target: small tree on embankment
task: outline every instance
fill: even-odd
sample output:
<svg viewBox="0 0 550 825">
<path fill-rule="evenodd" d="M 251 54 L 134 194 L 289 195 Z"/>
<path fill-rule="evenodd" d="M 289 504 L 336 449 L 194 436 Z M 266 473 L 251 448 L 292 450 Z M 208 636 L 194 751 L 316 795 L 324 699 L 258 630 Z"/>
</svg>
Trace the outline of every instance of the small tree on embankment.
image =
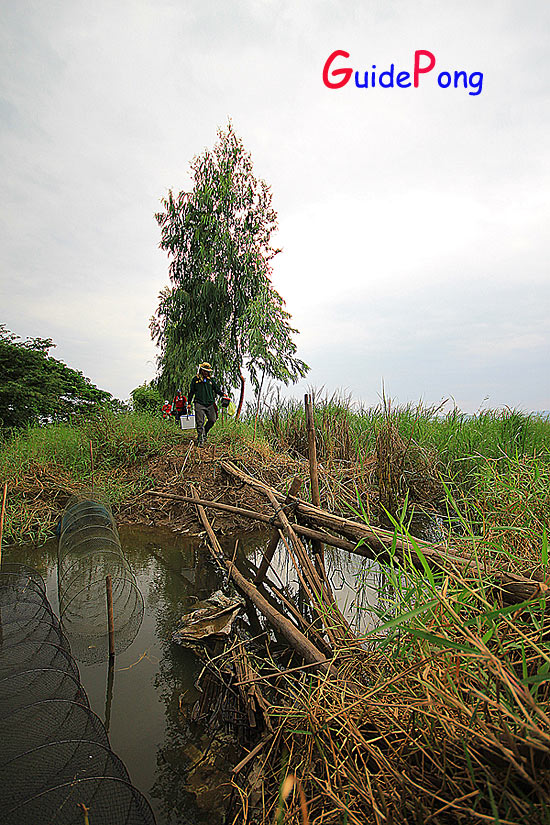
<svg viewBox="0 0 550 825">
<path fill-rule="evenodd" d="M 258 394 L 263 376 L 288 383 L 298 381 L 310 368 L 297 357 L 289 313 L 284 309 L 284 301 L 271 282 L 271 261 L 279 251 L 271 245 L 271 235 L 277 227 L 277 216 L 272 206 L 272 196 L 268 184 L 254 176 L 251 157 L 229 121 L 226 131 L 218 130 L 218 140 L 212 151 L 206 150 L 190 162 L 194 189 L 174 195 L 171 190 L 163 203 L 164 210 L 155 216 L 161 230 L 160 247 L 168 253 L 171 285 L 160 292 L 158 309 L 151 322 L 152 337 L 159 346 L 159 388 L 165 395 L 191 379 L 200 360 L 213 363 L 218 380 L 226 386 L 241 386 L 241 404 L 244 385 L 243 366 L 248 370 L 254 389 Z"/>
</svg>

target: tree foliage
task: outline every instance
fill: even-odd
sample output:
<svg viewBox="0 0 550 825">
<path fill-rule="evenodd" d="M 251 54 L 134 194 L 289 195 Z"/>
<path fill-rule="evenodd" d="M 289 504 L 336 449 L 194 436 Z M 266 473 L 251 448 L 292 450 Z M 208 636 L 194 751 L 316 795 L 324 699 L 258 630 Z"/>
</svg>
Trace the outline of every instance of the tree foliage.
<svg viewBox="0 0 550 825">
<path fill-rule="evenodd" d="M 296 330 L 289 325 L 290 315 L 284 308 L 284 302 L 271 283 L 271 261 L 279 251 L 271 245 L 271 235 L 278 226 L 270 189 L 264 181 L 254 176 L 251 157 L 229 123 L 226 130 L 218 130 L 218 140 L 212 151 L 206 150 L 191 162 L 193 185 L 192 192 L 169 193 L 163 204 L 164 210 L 155 216 L 161 230 L 160 247 L 168 253 L 171 285 L 161 292 L 158 310 L 151 323 L 152 336 L 160 347 L 159 384 L 165 392 L 187 381 L 195 371 L 198 362 L 206 360 L 212 363 L 221 382 L 233 386 L 238 385 L 243 365 L 248 369 L 253 385 L 258 388 L 260 374 L 288 383 L 306 375 L 308 366 L 296 356 L 297 349 L 292 337 Z"/>
<path fill-rule="evenodd" d="M 5 325 L 0 325 L 0 426 L 5 429 L 23 426 L 41 420 L 67 420 L 73 414 L 80 414 L 100 405 L 107 405 L 115 409 L 120 403 L 107 392 L 97 388 L 81 372 L 72 369 L 62 362 L 49 356 L 49 350 L 55 346 L 51 339 L 35 338 L 23 339 L 6 329 Z"/>
<path fill-rule="evenodd" d="M 153 382 L 149 383 L 145 382 L 143 384 L 131 391 L 132 405 L 134 410 L 142 412 L 158 413 L 162 406 L 162 399 L 158 389 Z"/>
</svg>

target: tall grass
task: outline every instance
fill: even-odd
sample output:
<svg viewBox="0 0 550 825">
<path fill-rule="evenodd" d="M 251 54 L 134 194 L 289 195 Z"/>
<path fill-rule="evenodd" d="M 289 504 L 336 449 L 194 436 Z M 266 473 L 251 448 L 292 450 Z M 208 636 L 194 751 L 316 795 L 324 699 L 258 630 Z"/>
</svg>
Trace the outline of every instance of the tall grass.
<svg viewBox="0 0 550 825">
<path fill-rule="evenodd" d="M 149 481 L 147 463 L 151 457 L 162 455 L 173 446 L 181 443 L 181 431 L 171 424 L 146 414 L 137 413 L 118 415 L 104 411 L 95 417 L 82 420 L 74 424 L 61 423 L 30 427 L 14 434 L 0 446 L 0 480 L 8 482 L 9 498 L 4 535 L 6 542 L 31 538 L 37 541 L 44 540 L 51 532 L 53 520 L 71 494 L 93 487 L 95 491 L 115 505 L 129 497 Z"/>
<path fill-rule="evenodd" d="M 394 513 L 407 496 L 414 504 L 436 509 L 445 505 L 444 482 L 450 485 L 456 496 L 478 499 L 487 485 L 511 489 L 519 477 L 525 477 L 527 461 L 545 478 L 550 460 L 550 420 L 541 416 L 507 408 L 482 411 L 475 415 L 466 415 L 455 408 L 445 411 L 442 407 L 418 405 L 393 406 L 388 400 L 376 407 L 366 408 L 354 404 L 348 396 L 316 397 L 314 414 L 318 457 L 325 475 L 335 477 L 351 467 L 359 489 L 365 486 L 376 492 L 376 504 L 380 512 L 385 508 Z M 303 405 L 297 401 L 271 396 L 264 403 L 256 429 L 272 448 L 307 458 L 307 435 Z"/>
<path fill-rule="evenodd" d="M 550 419 L 508 408 L 482 411 L 474 415 L 468 415 L 455 408 L 444 412 L 441 406 L 412 405 L 393 406 L 390 400 L 370 409 L 354 404 L 349 396 L 334 395 L 316 398 L 314 415 L 317 432 L 317 449 L 319 457 L 329 465 L 335 461 L 358 461 L 365 454 L 375 451 L 377 433 L 390 422 L 403 440 L 436 451 L 441 468 L 451 477 L 465 478 L 477 467 L 480 457 L 500 460 L 517 454 L 521 455 L 550 454 Z M 276 396 L 267 399 L 262 407 L 259 425 L 264 434 L 280 449 L 307 455 L 307 436 L 303 406 L 299 401 Z"/>
<path fill-rule="evenodd" d="M 269 697 L 277 742 L 283 744 L 285 775 L 292 775 L 305 791 L 310 823 L 372 825 L 407 822 L 440 825 L 451 823 L 550 823 L 550 643 L 545 589 L 525 603 L 503 608 L 491 577 L 475 564 L 469 573 L 451 568 L 440 574 L 391 557 L 383 566 L 385 587 L 377 608 L 379 623 L 365 638 L 363 652 L 343 646 L 337 653 L 338 679 L 287 674 Z M 280 763 L 275 750 L 264 760 L 267 777 L 262 822 L 271 822 L 279 801 Z M 295 793 L 287 799 L 284 822 L 301 824 L 301 802 Z M 550 571 L 543 527 L 535 538 L 541 551 L 537 561 L 547 576 Z M 396 537 L 407 537 L 418 552 L 414 539 L 396 524 Z M 473 550 L 479 550 L 479 540 L 471 536 Z"/>
</svg>

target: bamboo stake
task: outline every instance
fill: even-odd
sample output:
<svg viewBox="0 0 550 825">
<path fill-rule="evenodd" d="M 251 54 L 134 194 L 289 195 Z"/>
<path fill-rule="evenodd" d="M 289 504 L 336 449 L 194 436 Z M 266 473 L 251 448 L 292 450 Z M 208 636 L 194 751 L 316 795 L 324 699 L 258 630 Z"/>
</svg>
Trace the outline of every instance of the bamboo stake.
<svg viewBox="0 0 550 825">
<path fill-rule="evenodd" d="M 106 733 L 109 734 L 112 703 L 114 682 L 114 656 L 110 656 L 109 658 L 107 680 L 105 707 L 105 725 Z"/>
<path fill-rule="evenodd" d="M 2 559 L 2 540 L 6 501 L 8 485 L 6 481 L 3 488 L 3 495 L 1 511 L 0 516 L 0 566 Z"/>
<path fill-rule="evenodd" d="M 196 504 L 199 515 L 209 539 L 211 553 L 218 563 L 225 567 L 236 585 L 255 605 L 274 627 L 282 633 L 290 644 L 307 662 L 315 663 L 322 669 L 329 672 L 334 672 L 333 666 L 319 650 L 285 617 L 272 607 L 259 592 L 256 587 L 245 579 L 236 568 L 234 564 L 225 558 L 221 547 L 206 515 L 204 508 L 200 505 Z M 198 498 L 194 486 L 192 489 L 194 497 Z"/>
<path fill-rule="evenodd" d="M 106 578 L 107 615 L 108 623 L 109 651 L 109 660 L 113 659 L 115 654 L 114 633 L 113 599 L 112 592 L 112 581 L 110 573 Z"/>
<path fill-rule="evenodd" d="M 311 497 L 313 505 L 320 506 L 318 467 L 316 449 L 316 442 L 312 400 L 310 394 L 305 394 L 304 399 L 306 428 L 308 441 L 308 451 Z M 312 543 L 312 548 L 314 557 L 319 556 L 322 562 L 324 558 L 324 553 L 323 546 L 315 539 Z"/>
<path fill-rule="evenodd" d="M 279 527 L 274 527 L 270 539 L 269 543 L 265 551 L 254 581 L 256 585 L 262 582 L 272 561 L 275 552 L 280 540 Z M 292 482 L 288 493 L 284 503 L 285 506 L 290 503 L 292 497 L 296 496 L 301 485 L 301 479 L 296 475 Z"/>
</svg>

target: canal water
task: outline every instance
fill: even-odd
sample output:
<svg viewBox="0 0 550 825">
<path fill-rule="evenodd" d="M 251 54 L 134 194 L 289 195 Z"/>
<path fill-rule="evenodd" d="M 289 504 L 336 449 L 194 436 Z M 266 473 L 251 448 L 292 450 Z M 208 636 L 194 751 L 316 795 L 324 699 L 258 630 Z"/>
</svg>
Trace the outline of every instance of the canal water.
<svg viewBox="0 0 550 825">
<path fill-rule="evenodd" d="M 189 725 L 187 712 L 200 697 L 195 682 L 202 669 L 201 661 L 190 650 L 174 644 L 170 638 L 182 615 L 223 585 L 223 575 L 213 564 L 209 553 L 201 541 L 158 528 L 122 526 L 119 530 L 124 553 L 131 565 L 144 598 L 144 616 L 137 635 L 128 648 L 116 657 L 112 690 L 108 686 L 108 663 L 79 664 L 81 679 L 93 709 L 106 724 L 113 750 L 126 765 L 133 783 L 149 800 L 159 825 L 217 825 L 223 821 L 219 788 L 228 778 L 231 767 L 243 756 L 229 738 L 215 753 L 211 734 L 197 726 Z M 342 552 L 327 552 L 326 563 L 339 605 L 355 628 L 362 632 L 373 622 L 369 608 L 376 598 L 377 569 L 370 561 Z M 57 570 L 57 543 L 53 540 L 40 547 L 27 546 L 4 548 L 5 561 L 22 562 L 38 570 L 46 581 L 48 596 L 53 609 L 58 615 Z M 269 575 L 288 589 L 291 594 L 297 594 L 298 580 L 281 545 Z M 242 564 L 257 564 L 267 541 L 266 534 L 248 535 L 238 542 L 237 551 Z M 225 551 L 233 553 L 235 543 L 234 539 L 225 541 Z"/>
</svg>

